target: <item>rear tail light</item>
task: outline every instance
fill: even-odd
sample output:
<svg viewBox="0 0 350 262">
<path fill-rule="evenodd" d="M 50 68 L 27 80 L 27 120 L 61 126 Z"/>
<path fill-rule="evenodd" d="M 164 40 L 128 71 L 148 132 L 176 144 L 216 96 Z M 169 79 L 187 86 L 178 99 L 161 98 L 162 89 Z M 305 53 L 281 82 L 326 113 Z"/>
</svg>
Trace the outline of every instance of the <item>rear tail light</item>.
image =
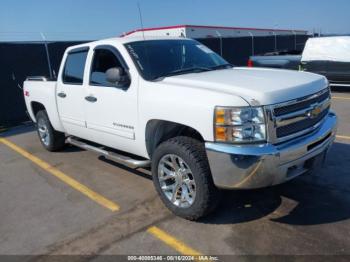
<svg viewBox="0 0 350 262">
<path fill-rule="evenodd" d="M 25 96 L 29 97 L 30 95 L 29 91 L 24 91 L 24 96 Z"/>
<path fill-rule="evenodd" d="M 249 58 L 247 65 L 249 67 L 253 67 L 254 65 L 252 60 L 250 59 Z"/>
</svg>

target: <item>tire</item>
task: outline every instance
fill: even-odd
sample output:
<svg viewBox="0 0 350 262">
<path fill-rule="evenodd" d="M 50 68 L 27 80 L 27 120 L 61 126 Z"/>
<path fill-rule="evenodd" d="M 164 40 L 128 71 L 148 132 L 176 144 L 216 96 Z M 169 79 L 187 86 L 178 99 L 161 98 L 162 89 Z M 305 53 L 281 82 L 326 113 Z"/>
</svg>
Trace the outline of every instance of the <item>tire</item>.
<svg viewBox="0 0 350 262">
<path fill-rule="evenodd" d="M 39 111 L 36 115 L 37 127 L 37 132 L 41 143 L 45 149 L 51 152 L 58 151 L 64 147 L 65 145 L 65 134 L 57 131 L 53 128 L 51 124 L 46 111 L 42 110 L 43 111 Z"/>
<path fill-rule="evenodd" d="M 220 192 L 214 185 L 204 146 L 201 142 L 189 137 L 176 137 L 164 142 L 157 147 L 152 158 L 152 171 L 153 181 L 156 189 L 166 207 L 172 211 L 177 216 L 190 220 L 197 220 L 207 215 L 216 208 L 220 198 Z M 183 186 L 177 190 L 174 190 L 181 182 Z M 176 172 L 175 165 L 181 171 Z M 179 193 L 174 196 L 174 191 Z"/>
</svg>

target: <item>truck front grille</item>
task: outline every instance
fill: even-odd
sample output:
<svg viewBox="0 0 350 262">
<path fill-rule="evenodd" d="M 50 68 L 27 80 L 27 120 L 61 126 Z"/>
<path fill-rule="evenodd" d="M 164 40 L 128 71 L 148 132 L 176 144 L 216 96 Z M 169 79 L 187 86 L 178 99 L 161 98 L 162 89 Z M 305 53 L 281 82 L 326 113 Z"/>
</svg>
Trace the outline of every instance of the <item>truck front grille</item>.
<svg viewBox="0 0 350 262">
<path fill-rule="evenodd" d="M 303 120 L 287 125 L 280 127 L 277 128 L 276 131 L 277 138 L 280 138 L 294 134 L 307 129 L 311 128 L 321 121 L 328 113 L 329 111 L 329 106 L 328 108 L 324 110 L 316 117 L 312 119 L 307 118 Z"/>
<path fill-rule="evenodd" d="M 315 94 L 288 102 L 275 105 L 266 108 L 270 115 L 269 133 L 271 142 L 276 143 L 280 143 L 311 132 L 319 127 L 322 122 L 328 114 L 330 109 L 330 90 L 327 88 Z"/>
<path fill-rule="evenodd" d="M 320 95 L 308 100 L 302 100 L 301 102 L 297 102 L 293 104 L 280 107 L 274 109 L 274 114 L 276 117 L 293 112 L 295 112 L 304 108 L 306 108 L 315 103 L 320 103 L 322 102 L 330 97 L 330 93 L 328 89 L 327 90 L 327 91 Z M 305 98 L 301 98 L 303 99 L 307 98 L 306 96 Z"/>
</svg>

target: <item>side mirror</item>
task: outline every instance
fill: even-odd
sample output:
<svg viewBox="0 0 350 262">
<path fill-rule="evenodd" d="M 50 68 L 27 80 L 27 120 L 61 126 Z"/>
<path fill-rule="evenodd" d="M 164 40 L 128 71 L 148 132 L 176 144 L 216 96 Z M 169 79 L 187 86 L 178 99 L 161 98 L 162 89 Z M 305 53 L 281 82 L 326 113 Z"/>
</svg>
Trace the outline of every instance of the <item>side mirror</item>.
<svg viewBox="0 0 350 262">
<path fill-rule="evenodd" d="M 124 73 L 123 74 L 123 69 L 119 67 L 113 67 L 115 68 L 111 68 L 106 71 L 106 80 L 110 83 L 114 84 L 118 84 L 122 81 Z"/>
</svg>

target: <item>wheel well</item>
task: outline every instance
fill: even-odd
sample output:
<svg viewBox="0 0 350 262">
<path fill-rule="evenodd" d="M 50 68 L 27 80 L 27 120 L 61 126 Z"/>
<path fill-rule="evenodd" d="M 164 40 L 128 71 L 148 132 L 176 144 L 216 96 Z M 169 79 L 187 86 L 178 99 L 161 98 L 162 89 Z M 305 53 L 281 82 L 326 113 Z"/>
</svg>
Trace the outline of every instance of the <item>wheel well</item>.
<svg viewBox="0 0 350 262">
<path fill-rule="evenodd" d="M 184 136 L 193 138 L 199 141 L 204 142 L 202 135 L 196 130 L 188 126 L 181 124 L 168 121 L 160 120 L 152 120 L 147 123 L 146 130 L 146 145 L 149 156 L 152 157 L 154 151 L 159 144 L 174 137 L 179 136 Z"/>
<path fill-rule="evenodd" d="M 44 105 L 38 102 L 33 102 L 31 103 L 32 111 L 35 118 L 36 116 L 36 115 L 39 111 L 44 110 L 45 110 L 45 109 Z"/>
</svg>

